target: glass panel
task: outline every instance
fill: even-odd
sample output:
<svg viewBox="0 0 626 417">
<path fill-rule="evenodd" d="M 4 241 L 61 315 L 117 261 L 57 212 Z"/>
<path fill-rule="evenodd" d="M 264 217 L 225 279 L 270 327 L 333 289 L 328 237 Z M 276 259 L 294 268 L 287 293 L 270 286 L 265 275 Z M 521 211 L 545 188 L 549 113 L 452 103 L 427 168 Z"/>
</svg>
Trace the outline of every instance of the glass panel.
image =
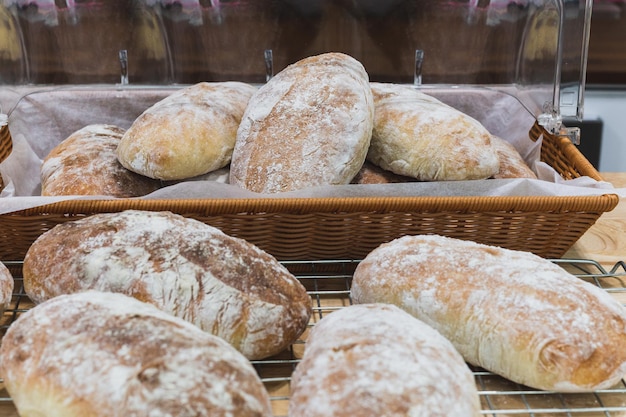
<svg viewBox="0 0 626 417">
<path fill-rule="evenodd" d="M 0 83 L 58 84 L 121 83 L 120 51 L 127 51 L 127 75 L 129 84 L 187 84 L 203 81 L 237 80 L 256 83 L 264 83 L 269 71 L 275 73 L 301 58 L 329 51 L 345 52 L 361 61 L 374 81 L 413 83 L 418 77 L 422 86 L 468 85 L 499 90 L 515 96 L 533 115 L 559 119 L 562 108 L 569 115 L 579 113 L 589 27 L 591 0 L 210 0 L 5 0 L 0 12 L 8 36 L 0 36 Z M 416 77 L 416 51 L 423 51 L 423 57 Z"/>
</svg>

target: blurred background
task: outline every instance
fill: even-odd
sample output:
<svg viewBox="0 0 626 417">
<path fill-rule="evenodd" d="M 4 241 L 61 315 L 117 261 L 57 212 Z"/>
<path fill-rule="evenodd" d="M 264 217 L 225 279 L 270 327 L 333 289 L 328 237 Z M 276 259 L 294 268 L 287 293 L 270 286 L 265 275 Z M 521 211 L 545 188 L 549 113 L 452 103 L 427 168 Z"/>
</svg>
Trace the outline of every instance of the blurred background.
<svg viewBox="0 0 626 417">
<path fill-rule="evenodd" d="M 266 82 L 267 76 L 304 57 L 332 50 L 349 53 L 363 63 L 373 81 L 412 83 L 416 76 L 416 48 L 425 51 L 424 61 L 418 65 L 423 83 L 508 85 L 536 81 L 550 83 L 554 78 L 555 30 L 555 12 L 544 13 L 540 6 L 551 2 L 537 0 L 127 0 L 0 0 L 0 90 L 21 85 L 119 84 L 125 79 L 132 85 L 188 84 L 202 81 L 240 80 L 255 83 Z M 583 131 L 582 150 L 600 171 L 626 171 L 626 68 L 626 0 L 594 0 L 592 11 L 586 77 L 584 121 L 568 120 L 567 124 L 580 126 Z M 563 41 L 566 63 L 581 61 L 577 27 L 566 26 Z M 568 15 L 580 16 L 582 0 L 557 0 L 567 21 Z M 561 81 L 577 82 L 579 67 L 564 65 Z M 120 51 L 125 51 L 127 60 L 120 60 Z"/>
</svg>

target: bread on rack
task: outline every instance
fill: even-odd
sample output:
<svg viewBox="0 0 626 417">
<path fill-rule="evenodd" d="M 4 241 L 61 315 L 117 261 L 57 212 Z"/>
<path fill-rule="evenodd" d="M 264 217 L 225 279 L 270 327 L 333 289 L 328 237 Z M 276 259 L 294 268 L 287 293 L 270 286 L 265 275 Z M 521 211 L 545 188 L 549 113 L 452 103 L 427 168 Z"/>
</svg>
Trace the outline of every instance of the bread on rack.
<svg viewBox="0 0 626 417">
<path fill-rule="evenodd" d="M 230 81 L 232 82 L 201 82 L 177 91 L 148 108 L 134 121 L 121 140 L 117 152 L 119 162 L 128 169 L 151 178 L 166 180 L 179 180 L 198 176 L 226 166 L 230 161 L 236 137 L 236 133 L 246 106 L 256 87 L 246 83 Z"/>
<path fill-rule="evenodd" d="M 374 105 L 368 75 L 361 63 L 347 55 L 339 53 L 326 53 L 303 59 L 287 67 L 260 88 L 250 100 L 238 131 L 231 166 L 230 183 L 251 191 L 262 193 L 272 193 L 297 190 L 312 186 L 342 184 L 348 184 L 360 169 L 365 159 L 370 140 L 374 115 Z"/>
<path fill-rule="evenodd" d="M 142 196 L 156 190 L 161 186 L 160 182 L 137 174 L 126 169 L 117 160 L 116 149 L 124 133 L 123 129 L 113 125 L 103 124 L 92 124 L 77 130 L 52 149 L 44 159 L 40 169 L 41 175 L 41 195 L 46 196 L 79 195 L 100 195 L 124 198 Z"/>
<path fill-rule="evenodd" d="M 36 303 L 64 294 L 90 290 L 119 292 L 152 304 L 171 314 L 186 319 L 206 331 L 222 337 L 250 359 L 259 359 L 278 353 L 295 341 L 306 328 L 311 312 L 311 299 L 300 282 L 272 256 L 249 242 L 225 234 L 218 229 L 196 220 L 172 213 L 129 210 L 115 213 L 102 213 L 58 225 L 43 234 L 32 244 L 24 258 L 23 273 L 25 293 Z"/>
<path fill-rule="evenodd" d="M 82 293 L 60 296 L 36 306 L 24 313 L 11 325 L 3 339 L 0 351 L 0 376 L 20 416 L 54 416 L 79 417 L 112 416 L 215 416 L 268 417 L 272 415 L 269 395 L 251 363 L 226 342 L 201 330 L 187 322 L 163 312 L 150 305 L 121 294 L 91 291 Z"/>
<path fill-rule="evenodd" d="M 367 159 L 376 165 L 400 175 L 412 177 L 422 181 L 440 181 L 486 179 L 497 173 L 499 168 L 499 161 L 497 153 L 491 142 L 491 133 L 475 119 L 408 85 L 372 82 L 371 86 L 375 104 L 375 118 L 372 136 Z"/>
<path fill-rule="evenodd" d="M 537 176 L 534 172 L 524 160 L 513 144 L 495 135 L 491 135 L 492 143 L 496 149 L 499 157 L 500 163 L 499 171 L 492 177 L 498 179 L 507 178 L 524 178 L 537 179 Z"/>
<path fill-rule="evenodd" d="M 480 415 L 480 402 L 473 375 L 461 356 L 447 339 L 430 327 L 395 306 L 385 304 L 351 305 L 323 317 L 312 329 L 307 339 L 303 358 L 292 375 L 289 417 L 313 417 L 332 416 L 339 417 L 420 416 L 443 417 L 475 417 Z"/>
<path fill-rule="evenodd" d="M 0 317 L 9 306 L 12 298 L 14 287 L 14 279 L 9 269 L 0 261 Z"/>
<path fill-rule="evenodd" d="M 626 374 L 626 310 L 605 291 L 570 274 L 556 264 L 528 252 L 518 251 L 435 235 L 403 236 L 381 245 L 365 257 L 355 270 L 351 291 L 352 300 L 356 303 L 392 303 L 433 327 L 452 342 L 468 363 L 484 368 L 516 382 L 539 389 L 567 392 L 584 392 L 611 387 Z"/>
</svg>

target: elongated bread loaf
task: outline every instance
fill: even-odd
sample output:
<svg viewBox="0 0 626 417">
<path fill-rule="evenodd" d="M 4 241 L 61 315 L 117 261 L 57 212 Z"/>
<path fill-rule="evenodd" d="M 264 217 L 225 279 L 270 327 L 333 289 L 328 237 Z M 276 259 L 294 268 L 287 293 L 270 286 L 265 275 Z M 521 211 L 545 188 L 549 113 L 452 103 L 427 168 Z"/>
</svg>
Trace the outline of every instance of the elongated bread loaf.
<svg viewBox="0 0 626 417">
<path fill-rule="evenodd" d="M 371 136 L 374 113 L 374 106 L 368 75 L 362 65 L 352 57 L 339 53 L 326 53 L 301 60 L 285 68 L 256 92 L 249 102 L 239 128 L 231 165 L 230 183 L 255 192 L 270 193 L 296 190 L 319 185 L 348 184 L 357 173 L 365 159 Z"/>
<path fill-rule="evenodd" d="M 395 306 L 378 304 L 345 307 L 326 316 L 313 327 L 306 342 L 304 356 L 292 376 L 289 417 L 356 417 L 401 417 L 418 416 L 441 417 L 475 417 L 480 415 L 480 402 L 473 376 L 463 359 L 450 342 L 433 329 Z"/>
<path fill-rule="evenodd" d="M 9 307 L 11 300 L 14 288 L 14 279 L 11 273 L 7 267 L 0 261 L 0 317 L 5 310 Z"/>
<path fill-rule="evenodd" d="M 164 180 L 176 180 L 194 177 L 224 167 L 230 162 L 238 128 L 243 114 L 249 99 L 256 90 L 254 86 L 239 82 L 201 82 L 178 91 L 156 103 L 137 118 L 123 136 L 117 150 L 117 156 L 121 164 L 128 169 L 148 177 Z"/>
<path fill-rule="evenodd" d="M 114 213 L 101 213 L 76 221 L 60 224 L 40 236 L 32 245 L 25 256 L 23 270 L 25 291 L 34 302 L 38 303 L 59 295 L 88 290 L 119 292 L 153 304 L 167 312 L 190 321 L 206 331 L 224 338 L 250 359 L 257 359 L 278 353 L 294 341 L 305 329 L 311 313 L 311 300 L 302 284 L 272 256 L 246 241 L 226 235 L 218 229 L 198 221 L 168 212 L 129 211 Z"/>
<path fill-rule="evenodd" d="M 71 134 L 48 153 L 41 166 L 42 196 L 79 195 L 106 195 L 120 198 L 142 196 L 158 189 L 162 185 L 159 181 L 140 175 L 127 169 L 119 163 L 116 153 L 117 148 L 125 131 L 117 126 L 102 124 L 93 124 L 84 127 Z"/>
<path fill-rule="evenodd" d="M 477 120 L 410 86 L 390 83 L 371 83 L 375 106 L 375 118 L 370 147 L 366 158 L 376 165 L 400 175 L 409 176 L 424 181 L 464 180 L 487 179 L 499 171 L 499 161 L 497 153 L 491 142 L 491 134 Z"/>
<path fill-rule="evenodd" d="M 365 161 L 361 169 L 350 183 L 355 184 L 383 184 L 394 183 L 413 182 L 417 180 L 415 178 L 398 175 L 390 171 L 385 170 L 375 165 L 368 161 Z"/>
<path fill-rule="evenodd" d="M 69 417 L 186 416 L 225 417 L 229 416 L 268 417 L 272 415 L 268 394 L 251 363 L 223 340 L 200 330 L 189 323 L 125 295 L 92 291 L 83 293 L 61 296 L 36 306 L 20 316 L 6 332 L 0 350 L 0 374 L 20 416 L 62 416 Z"/>
<path fill-rule="evenodd" d="M 435 328 L 452 342 L 467 362 L 487 369 L 513 381 L 540 389 L 568 392 L 581 392 L 610 387 L 626 375 L 626 313 L 623 307 L 603 290 L 570 274 L 555 264 L 528 252 L 515 251 L 439 236 L 406 236 L 382 245 L 370 253 L 357 267 L 351 289 L 352 301 L 359 303 L 387 302 L 396 305 Z"/>
<path fill-rule="evenodd" d="M 494 135 L 491 138 L 494 148 L 495 147 L 499 157 L 500 163 L 499 171 L 492 178 L 524 178 L 537 179 L 537 175 L 532 170 L 526 163 L 515 147 L 504 139 Z"/>
</svg>

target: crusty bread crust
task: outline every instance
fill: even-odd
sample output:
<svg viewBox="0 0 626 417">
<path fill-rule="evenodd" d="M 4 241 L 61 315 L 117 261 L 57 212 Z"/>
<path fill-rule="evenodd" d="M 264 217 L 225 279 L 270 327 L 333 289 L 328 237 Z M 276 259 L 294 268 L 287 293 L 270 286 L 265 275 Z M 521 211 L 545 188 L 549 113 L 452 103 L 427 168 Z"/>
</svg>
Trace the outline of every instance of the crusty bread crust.
<svg viewBox="0 0 626 417">
<path fill-rule="evenodd" d="M 92 124 L 84 127 L 73 133 L 51 150 L 42 163 L 41 172 L 42 196 L 80 195 L 100 195 L 117 197 L 121 198 L 143 196 L 160 188 L 161 183 L 128 170 L 121 165 L 117 159 L 116 150 L 125 131 L 117 126 L 102 124 Z"/>
<path fill-rule="evenodd" d="M 424 416 L 439 417 L 476 417 L 480 415 L 480 403 L 473 375 L 461 356 L 447 340 L 433 329 L 395 306 L 380 304 L 350 306 L 327 315 L 313 327 L 308 338 L 303 359 L 298 365 L 292 377 L 289 417 L 378 417 L 382 416 L 395 417 Z"/>
<path fill-rule="evenodd" d="M 249 99 L 256 90 L 254 86 L 245 83 L 233 82 L 202 82 L 179 90 L 150 107 L 139 116 L 125 133 L 119 145 L 117 153 L 120 163 L 128 169 L 148 177 L 164 180 L 177 180 L 190 178 L 216 170 L 229 164 L 235 142 L 237 130 Z"/>
<path fill-rule="evenodd" d="M 493 178 L 499 179 L 510 178 L 522 178 L 537 179 L 537 175 L 532 170 L 525 162 L 521 155 L 513 145 L 502 138 L 492 135 L 492 145 L 496 148 L 500 162 L 500 167 L 498 173 L 494 174 Z"/>
<path fill-rule="evenodd" d="M 0 351 L 0 374 L 7 390 L 21 416 L 110 417 L 142 416 L 217 416 L 268 417 L 272 415 L 268 394 L 251 363 L 224 341 L 201 330 L 189 323 L 125 295 L 90 291 L 76 294 L 61 296 L 34 307 L 22 315 L 11 325 L 3 339 Z"/>
<path fill-rule="evenodd" d="M 0 316 L 9 306 L 11 301 L 14 288 L 14 279 L 11 273 L 7 267 L 0 261 Z"/>
<path fill-rule="evenodd" d="M 119 292 L 152 304 L 172 314 L 190 321 L 206 331 L 224 338 L 250 359 L 258 359 L 278 353 L 294 341 L 305 329 L 311 313 L 311 299 L 300 282 L 272 256 L 244 240 L 232 237 L 204 223 L 172 213 L 128 210 L 116 213 L 101 213 L 79 220 L 58 225 L 40 236 L 31 246 L 24 259 L 23 273 L 25 291 L 34 302 L 39 303 L 58 295 L 89 290 Z"/>
<path fill-rule="evenodd" d="M 366 158 L 376 165 L 400 175 L 408 176 L 424 181 L 442 181 L 487 179 L 499 171 L 499 160 L 495 149 L 491 144 L 491 134 L 478 121 L 411 86 L 387 83 L 371 83 L 375 104 L 375 119 L 370 147 Z"/>
<path fill-rule="evenodd" d="M 230 183 L 255 192 L 270 193 L 296 190 L 319 185 L 348 184 L 363 164 L 370 142 L 374 113 L 373 100 L 368 75 L 362 65 L 351 57 L 338 53 L 327 53 L 301 60 L 287 67 L 258 90 L 250 100 L 238 131 L 231 167 Z"/>
<path fill-rule="evenodd" d="M 363 165 L 351 182 L 353 184 L 378 184 L 399 183 L 412 182 L 417 180 L 414 178 L 399 175 L 381 168 L 366 160 Z"/>
<path fill-rule="evenodd" d="M 434 235 L 403 237 L 382 245 L 371 252 L 356 268 L 351 289 L 352 300 L 357 303 L 387 302 L 396 305 L 432 326 L 451 341 L 469 363 L 482 367 L 516 382 L 540 389 L 568 392 L 582 392 L 608 388 L 620 380 L 626 373 L 626 311 L 616 300 L 603 290 L 568 273 L 556 264 L 527 252 L 517 251 Z"/>
</svg>

